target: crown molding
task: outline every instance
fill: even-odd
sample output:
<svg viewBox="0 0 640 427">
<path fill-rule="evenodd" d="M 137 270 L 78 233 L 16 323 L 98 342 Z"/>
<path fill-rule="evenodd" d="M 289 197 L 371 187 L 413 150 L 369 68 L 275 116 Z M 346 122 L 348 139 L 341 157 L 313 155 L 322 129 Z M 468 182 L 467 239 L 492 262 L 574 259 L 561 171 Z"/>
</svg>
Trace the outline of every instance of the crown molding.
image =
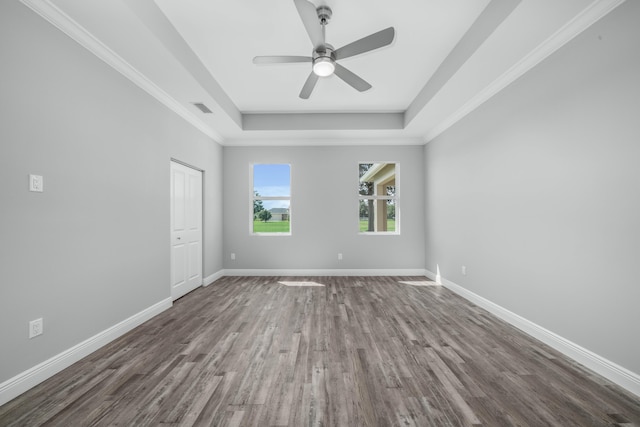
<svg viewBox="0 0 640 427">
<path fill-rule="evenodd" d="M 333 136 L 331 137 L 305 138 L 305 142 L 304 147 L 339 146 L 343 147 L 350 146 L 422 146 L 426 142 L 420 137 L 374 137 L 370 138 L 358 137 L 354 137 Z M 231 138 L 226 139 L 224 146 L 237 147 L 301 147 L 300 138 L 282 137 L 256 137 L 254 138 L 239 138 L 235 139 Z"/>
<path fill-rule="evenodd" d="M 429 130 L 422 138 L 422 143 L 428 143 L 437 137 L 563 46 L 607 14 L 627 0 L 595 0 L 580 13 L 508 70 L 468 101 L 462 107 Z M 174 98 L 150 80 L 143 74 L 104 44 L 49 0 L 19 0 L 25 5 L 49 22 L 163 104 L 196 128 L 220 144 L 225 145 L 224 138 Z M 254 130 L 273 127 L 273 123 L 269 124 L 264 123 L 265 118 L 279 122 L 291 116 L 281 117 L 276 114 L 246 114 L 242 115 L 245 128 Z M 398 119 L 405 112 L 381 116 L 387 120 L 383 123 L 377 123 L 377 129 L 401 129 L 405 126 L 398 125 Z M 285 126 L 280 123 L 280 127 L 287 129 L 291 124 Z M 373 115 L 379 119 L 379 115 Z"/>
<path fill-rule="evenodd" d="M 432 99 L 465 64 L 495 31 L 512 13 L 519 5 L 522 0 L 491 0 L 462 37 L 449 53 L 408 107 L 405 113 L 405 126 L 407 126 Z"/>
<path fill-rule="evenodd" d="M 253 131 L 260 130 L 345 130 L 400 130 L 404 128 L 404 113 L 243 113 L 243 130 Z"/>
<path fill-rule="evenodd" d="M 543 42 L 527 55 L 466 103 L 454 113 L 427 132 L 424 138 L 426 143 L 428 143 L 444 132 L 467 115 L 483 104 L 552 54 L 617 7 L 627 0 L 595 0 L 580 13 Z"/>
<path fill-rule="evenodd" d="M 113 51 L 73 19 L 61 10 L 49 0 L 19 0 L 25 5 L 113 68 L 185 120 L 200 131 L 219 143 L 223 142 L 222 136 L 213 130 L 179 102 L 158 86 L 120 56 Z"/>
</svg>

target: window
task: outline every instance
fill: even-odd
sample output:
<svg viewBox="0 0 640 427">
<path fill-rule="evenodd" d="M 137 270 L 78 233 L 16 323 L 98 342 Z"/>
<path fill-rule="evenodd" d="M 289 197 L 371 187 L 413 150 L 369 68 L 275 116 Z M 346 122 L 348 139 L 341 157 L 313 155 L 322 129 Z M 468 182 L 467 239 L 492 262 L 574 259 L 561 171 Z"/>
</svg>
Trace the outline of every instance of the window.
<svg viewBox="0 0 640 427">
<path fill-rule="evenodd" d="M 399 216 L 398 179 L 399 165 L 395 163 L 380 162 L 382 163 L 359 163 L 359 232 L 364 233 L 378 233 L 399 234 Z"/>
<path fill-rule="evenodd" d="M 290 164 L 254 164 L 252 170 L 252 202 L 253 208 L 251 226 L 252 234 L 291 234 L 291 216 L 290 203 L 291 199 Z"/>
</svg>

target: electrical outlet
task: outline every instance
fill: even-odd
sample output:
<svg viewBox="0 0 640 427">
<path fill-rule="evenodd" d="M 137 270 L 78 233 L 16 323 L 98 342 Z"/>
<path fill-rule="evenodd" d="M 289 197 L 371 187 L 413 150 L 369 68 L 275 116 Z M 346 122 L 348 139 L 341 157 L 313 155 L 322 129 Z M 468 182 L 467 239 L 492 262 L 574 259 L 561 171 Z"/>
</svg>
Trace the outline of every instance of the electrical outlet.
<svg viewBox="0 0 640 427">
<path fill-rule="evenodd" d="M 29 176 L 29 190 L 33 192 L 43 192 L 43 177 L 39 175 L 35 175 L 31 174 Z"/>
<path fill-rule="evenodd" d="M 43 334 L 43 318 L 38 318 L 40 319 L 36 319 L 29 322 L 29 337 L 30 339 L 40 335 Z"/>
<path fill-rule="evenodd" d="M 467 272 L 467 267 L 463 265 L 461 268 L 462 275 L 465 276 L 466 276 Z"/>
<path fill-rule="evenodd" d="M 342 253 L 338 253 L 338 254 L 337 256 L 339 261 L 341 261 L 343 259 L 343 255 Z"/>
<path fill-rule="evenodd" d="M 236 254 L 235 253 L 231 253 L 230 255 L 230 259 L 233 260 L 237 259 L 236 258 Z"/>
</svg>

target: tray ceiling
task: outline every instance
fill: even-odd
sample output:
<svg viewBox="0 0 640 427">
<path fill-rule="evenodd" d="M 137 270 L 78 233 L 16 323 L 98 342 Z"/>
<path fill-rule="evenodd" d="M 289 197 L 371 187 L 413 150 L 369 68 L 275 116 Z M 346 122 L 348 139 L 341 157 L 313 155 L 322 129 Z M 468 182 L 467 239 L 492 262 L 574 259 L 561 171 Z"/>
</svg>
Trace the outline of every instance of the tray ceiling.
<svg viewBox="0 0 640 427">
<path fill-rule="evenodd" d="M 367 92 L 358 92 L 335 76 L 321 78 L 308 101 L 297 97 L 311 69 L 308 63 L 254 66 L 252 58 L 259 55 L 310 55 L 313 48 L 292 0 L 257 1 L 185 0 L 178 2 L 167 0 L 21 0 L 26 4 L 214 139 L 225 145 L 374 144 L 423 144 L 438 135 L 625 0 L 444 0 L 383 2 L 379 0 L 321 0 L 314 5 L 328 5 L 334 14 L 326 29 L 327 41 L 337 48 L 392 25 L 397 32 L 393 44 L 339 62 L 374 86 Z M 202 103 L 213 112 L 205 115 L 194 103 Z"/>
</svg>

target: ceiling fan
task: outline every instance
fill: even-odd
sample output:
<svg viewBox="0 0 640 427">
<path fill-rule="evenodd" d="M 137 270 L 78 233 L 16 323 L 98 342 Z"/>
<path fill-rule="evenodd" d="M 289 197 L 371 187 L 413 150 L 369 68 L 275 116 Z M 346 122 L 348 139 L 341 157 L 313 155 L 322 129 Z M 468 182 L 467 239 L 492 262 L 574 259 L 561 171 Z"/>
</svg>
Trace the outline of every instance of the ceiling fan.
<svg viewBox="0 0 640 427">
<path fill-rule="evenodd" d="M 393 42 L 396 33 L 392 26 L 339 48 L 335 49 L 325 41 L 325 28 L 332 16 L 332 10 L 327 6 L 321 6 L 317 7 L 307 0 L 293 0 L 313 45 L 312 56 L 256 56 L 253 60 L 253 64 L 267 64 L 308 62 L 312 64 L 312 70 L 299 95 L 303 99 L 308 99 L 316 84 L 319 77 L 326 77 L 334 74 L 361 93 L 371 88 L 370 84 L 338 63 L 337 61 L 386 46 Z"/>
</svg>

